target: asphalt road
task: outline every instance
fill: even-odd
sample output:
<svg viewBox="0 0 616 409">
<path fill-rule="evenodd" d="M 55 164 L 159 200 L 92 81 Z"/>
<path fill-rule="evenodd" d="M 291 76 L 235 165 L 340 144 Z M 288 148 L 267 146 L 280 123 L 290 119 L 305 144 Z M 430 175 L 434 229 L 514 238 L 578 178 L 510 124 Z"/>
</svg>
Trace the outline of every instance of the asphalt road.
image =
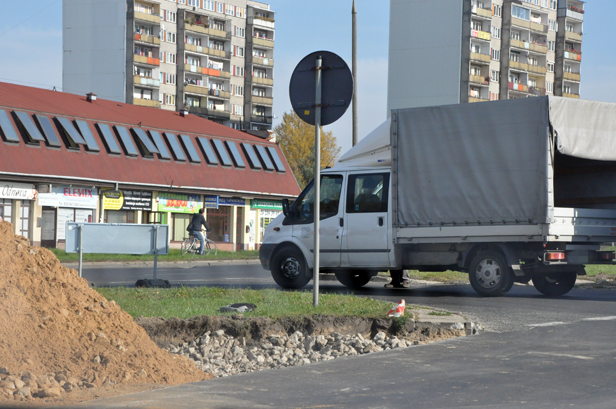
<svg viewBox="0 0 616 409">
<path fill-rule="evenodd" d="M 503 298 L 479 298 L 468 285 L 418 285 L 402 290 L 385 290 L 380 283 L 372 283 L 356 294 L 394 301 L 405 298 L 407 302 L 459 312 L 482 324 L 487 331 L 477 336 L 460 338 L 434 344 L 347 358 L 304 366 L 242 375 L 83 404 L 85 408 L 237 408 L 311 408 L 320 407 L 343 408 L 543 408 L 616 408 L 616 402 L 616 291 L 575 289 L 565 297 L 552 299 L 542 296 L 531 286 L 516 286 Z M 186 269 L 161 269 L 158 277 L 170 280 L 173 284 L 235 286 L 258 288 L 276 287 L 268 272 L 262 271 L 259 265 L 213 265 Z M 151 277 L 151 269 L 87 269 L 84 276 L 98 285 L 134 284 L 137 278 Z M 347 292 L 338 282 L 324 281 L 321 292 Z"/>
</svg>

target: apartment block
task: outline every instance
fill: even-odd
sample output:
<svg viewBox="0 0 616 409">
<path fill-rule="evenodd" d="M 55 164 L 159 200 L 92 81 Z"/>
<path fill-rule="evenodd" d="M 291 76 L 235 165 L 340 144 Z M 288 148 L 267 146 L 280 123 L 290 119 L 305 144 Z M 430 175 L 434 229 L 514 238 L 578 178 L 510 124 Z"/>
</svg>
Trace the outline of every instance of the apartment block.
<svg viewBox="0 0 616 409">
<path fill-rule="evenodd" d="M 485 101 L 551 95 L 579 98 L 580 90 L 584 2 L 578 0 L 391 0 L 388 94 L 388 109 Z"/>
<path fill-rule="evenodd" d="M 269 130 L 272 126 L 275 21 L 273 12 L 267 4 L 249 0 L 227 0 L 223 2 L 205 0 L 63 0 L 63 91 L 77 94 L 93 92 L 102 98 L 132 104 L 175 111 L 188 107 L 191 113 L 237 129 L 256 130 Z"/>
</svg>

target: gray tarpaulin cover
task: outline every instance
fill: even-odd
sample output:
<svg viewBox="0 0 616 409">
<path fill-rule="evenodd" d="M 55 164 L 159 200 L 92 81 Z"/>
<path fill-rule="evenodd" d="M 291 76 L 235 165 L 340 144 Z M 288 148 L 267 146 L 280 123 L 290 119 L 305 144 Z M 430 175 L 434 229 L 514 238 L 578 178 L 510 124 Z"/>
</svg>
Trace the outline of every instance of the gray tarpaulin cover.
<svg viewBox="0 0 616 409">
<path fill-rule="evenodd" d="M 588 159 L 616 161 L 616 104 L 593 101 L 579 100 L 557 97 L 550 97 L 550 120 L 557 134 L 557 148 L 563 154 Z"/>
<path fill-rule="evenodd" d="M 393 188 L 398 195 L 394 205 L 398 227 L 448 224 L 506 223 L 540 223 L 546 221 L 548 191 L 547 172 L 549 137 L 549 97 L 534 98 L 397 110 L 392 111 L 395 121 L 392 126 L 392 145 L 399 156 L 393 163 Z"/>
</svg>

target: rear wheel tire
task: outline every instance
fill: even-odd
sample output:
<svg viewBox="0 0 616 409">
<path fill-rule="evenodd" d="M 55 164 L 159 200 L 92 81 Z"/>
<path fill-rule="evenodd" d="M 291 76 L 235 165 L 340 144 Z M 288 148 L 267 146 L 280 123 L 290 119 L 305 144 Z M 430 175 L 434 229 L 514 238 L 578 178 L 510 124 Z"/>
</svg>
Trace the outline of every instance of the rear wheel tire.
<svg viewBox="0 0 616 409">
<path fill-rule="evenodd" d="M 577 273 L 568 272 L 566 273 L 551 274 L 543 276 L 537 276 L 532 278 L 534 287 L 541 293 L 547 296 L 554 297 L 565 295 L 574 287 L 577 277 Z"/>
<path fill-rule="evenodd" d="M 505 258 L 501 253 L 494 251 L 481 251 L 472 259 L 469 270 L 469 280 L 473 288 L 480 296 L 491 297 L 501 296 L 511 289 L 514 280 L 512 270 L 508 265 Z"/>
<path fill-rule="evenodd" d="M 288 245 L 276 251 L 272 258 L 271 267 L 271 273 L 274 280 L 280 287 L 287 289 L 298 289 L 304 287 L 311 279 L 306 262 L 302 253 L 297 247 Z"/>
<path fill-rule="evenodd" d="M 358 289 L 366 285 L 371 279 L 373 275 L 370 271 L 354 270 L 339 270 L 335 271 L 335 275 L 339 282 L 351 289 Z"/>
</svg>

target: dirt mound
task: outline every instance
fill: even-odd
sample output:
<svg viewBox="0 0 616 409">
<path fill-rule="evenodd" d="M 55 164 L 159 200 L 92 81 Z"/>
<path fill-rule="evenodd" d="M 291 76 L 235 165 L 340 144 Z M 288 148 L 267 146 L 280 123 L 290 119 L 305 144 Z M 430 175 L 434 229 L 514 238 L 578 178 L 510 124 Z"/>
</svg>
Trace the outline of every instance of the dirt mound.
<svg viewBox="0 0 616 409">
<path fill-rule="evenodd" d="M 111 387 L 149 383 L 178 384 L 198 381 L 210 377 L 184 358 L 178 358 L 158 348 L 143 329 L 133 321 L 131 316 L 90 288 L 86 280 L 79 277 L 77 271 L 62 266 L 53 253 L 43 248 L 31 247 L 27 238 L 13 235 L 11 223 L 0 222 L 0 399 L 30 400 L 32 396 L 61 398 L 72 391 L 82 388 Z"/>
</svg>

